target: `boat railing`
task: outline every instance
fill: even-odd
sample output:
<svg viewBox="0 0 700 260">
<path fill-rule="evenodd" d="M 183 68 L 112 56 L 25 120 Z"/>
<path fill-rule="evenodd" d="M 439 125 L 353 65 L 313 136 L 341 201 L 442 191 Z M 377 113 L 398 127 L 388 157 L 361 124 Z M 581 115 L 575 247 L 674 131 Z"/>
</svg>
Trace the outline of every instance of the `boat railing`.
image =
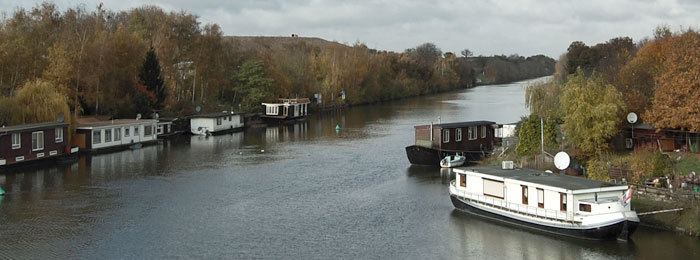
<svg viewBox="0 0 700 260">
<path fill-rule="evenodd" d="M 575 222 L 573 212 L 571 212 L 556 210 L 546 209 L 538 207 L 516 203 L 509 202 L 503 199 L 486 196 L 457 189 L 455 185 L 455 180 L 452 180 L 450 184 L 454 194 L 464 199 L 494 207 L 499 209 L 535 217 L 553 220 L 571 222 Z"/>
</svg>

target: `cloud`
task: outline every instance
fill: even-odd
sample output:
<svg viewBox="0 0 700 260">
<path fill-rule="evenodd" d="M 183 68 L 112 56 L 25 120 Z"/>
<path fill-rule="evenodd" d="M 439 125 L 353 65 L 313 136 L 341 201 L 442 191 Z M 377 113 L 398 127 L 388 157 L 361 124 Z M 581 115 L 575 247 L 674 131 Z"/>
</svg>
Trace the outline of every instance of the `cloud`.
<svg viewBox="0 0 700 260">
<path fill-rule="evenodd" d="M 444 51 L 457 52 L 468 47 L 478 55 L 508 54 L 517 53 L 525 56 L 543 54 L 556 58 L 563 53 L 571 42 L 578 40 L 590 45 L 606 41 L 617 36 L 629 36 L 636 40 L 650 36 L 657 25 L 668 25 L 674 30 L 691 27 L 696 28 L 700 26 L 696 16 L 700 11 L 700 3 L 695 0 L 594 0 L 586 1 L 564 0 L 486 0 L 478 1 L 450 0 L 433 1 L 401 0 L 360 0 L 356 1 L 324 0 L 241 0 L 234 1 L 192 0 L 55 0 L 61 10 L 83 3 L 86 8 L 93 9 L 100 1 L 109 10 L 124 10 L 145 5 L 156 5 L 167 11 L 186 11 L 197 15 L 203 23 L 218 23 L 226 35 L 270 35 L 281 36 L 295 33 L 301 36 L 318 37 L 343 43 L 364 42 L 371 48 L 400 52 L 426 42 L 433 42 Z M 11 11 L 17 6 L 32 7 L 36 2 L 0 0 L 2 10 Z"/>
</svg>

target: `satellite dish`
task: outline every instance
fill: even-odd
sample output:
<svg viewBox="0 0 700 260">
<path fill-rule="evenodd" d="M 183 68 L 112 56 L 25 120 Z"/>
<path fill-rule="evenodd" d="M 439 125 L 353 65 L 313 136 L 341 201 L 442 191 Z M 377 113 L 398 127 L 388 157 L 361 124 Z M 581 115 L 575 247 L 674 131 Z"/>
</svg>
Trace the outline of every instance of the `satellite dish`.
<svg viewBox="0 0 700 260">
<path fill-rule="evenodd" d="M 195 108 L 195 110 L 198 114 L 201 110 L 201 106 L 197 105 Z"/>
<path fill-rule="evenodd" d="M 563 170 L 565 169 L 569 166 L 570 162 L 570 158 L 568 154 L 567 153 L 562 151 L 562 152 L 557 153 L 554 158 L 554 163 L 557 169 L 558 168 L 559 170 Z"/>
<path fill-rule="evenodd" d="M 136 117 L 136 120 L 140 120 L 142 117 L 142 116 L 139 112 Z"/>
<path fill-rule="evenodd" d="M 637 122 L 638 118 L 637 114 L 633 112 L 630 112 L 627 116 L 627 121 L 631 124 L 635 124 Z"/>
<path fill-rule="evenodd" d="M 64 116 L 63 114 L 59 114 L 57 120 L 59 123 L 63 123 L 64 121 Z"/>
</svg>

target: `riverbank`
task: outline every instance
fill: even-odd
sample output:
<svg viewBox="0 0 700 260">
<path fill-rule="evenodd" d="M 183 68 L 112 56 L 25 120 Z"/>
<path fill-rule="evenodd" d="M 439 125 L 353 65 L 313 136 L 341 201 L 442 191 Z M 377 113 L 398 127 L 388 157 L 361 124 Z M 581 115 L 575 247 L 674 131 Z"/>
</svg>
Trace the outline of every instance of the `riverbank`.
<svg viewBox="0 0 700 260">
<path fill-rule="evenodd" d="M 672 200 L 668 199 L 663 196 L 642 193 L 636 192 L 632 202 L 633 207 L 638 214 L 655 211 L 682 208 L 684 209 L 680 211 L 652 214 L 640 216 L 641 223 L 648 226 L 670 230 L 696 237 L 700 237 L 700 202 L 696 200 Z"/>
</svg>

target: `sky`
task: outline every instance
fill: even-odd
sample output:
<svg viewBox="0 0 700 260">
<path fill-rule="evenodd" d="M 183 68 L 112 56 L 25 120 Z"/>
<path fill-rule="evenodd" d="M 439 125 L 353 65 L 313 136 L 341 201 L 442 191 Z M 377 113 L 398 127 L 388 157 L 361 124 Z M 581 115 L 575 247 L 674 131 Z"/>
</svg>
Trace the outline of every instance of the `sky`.
<svg viewBox="0 0 700 260">
<path fill-rule="evenodd" d="M 581 41 L 590 46 L 621 36 L 629 36 L 635 41 L 652 36 L 655 28 L 660 25 L 666 25 L 673 31 L 700 28 L 700 1 L 696 0 L 426 0 L 422 1 L 408 0 L 235 0 L 229 1 L 193 0 L 54 0 L 60 11 L 81 5 L 92 12 L 101 1 L 107 10 L 124 11 L 145 5 L 155 5 L 166 11 L 184 11 L 197 15 L 202 23 L 217 23 L 226 35 L 247 36 L 287 36 L 294 34 L 304 37 L 316 37 L 347 44 L 361 42 L 374 49 L 401 52 L 428 42 L 434 43 L 444 52 L 460 53 L 463 49 L 469 49 L 476 55 L 518 54 L 524 56 L 543 54 L 556 59 L 565 52 L 571 41 Z M 42 1 L 12 0 L 0 0 L 0 10 L 9 15 L 20 7 L 30 9 Z"/>
</svg>

